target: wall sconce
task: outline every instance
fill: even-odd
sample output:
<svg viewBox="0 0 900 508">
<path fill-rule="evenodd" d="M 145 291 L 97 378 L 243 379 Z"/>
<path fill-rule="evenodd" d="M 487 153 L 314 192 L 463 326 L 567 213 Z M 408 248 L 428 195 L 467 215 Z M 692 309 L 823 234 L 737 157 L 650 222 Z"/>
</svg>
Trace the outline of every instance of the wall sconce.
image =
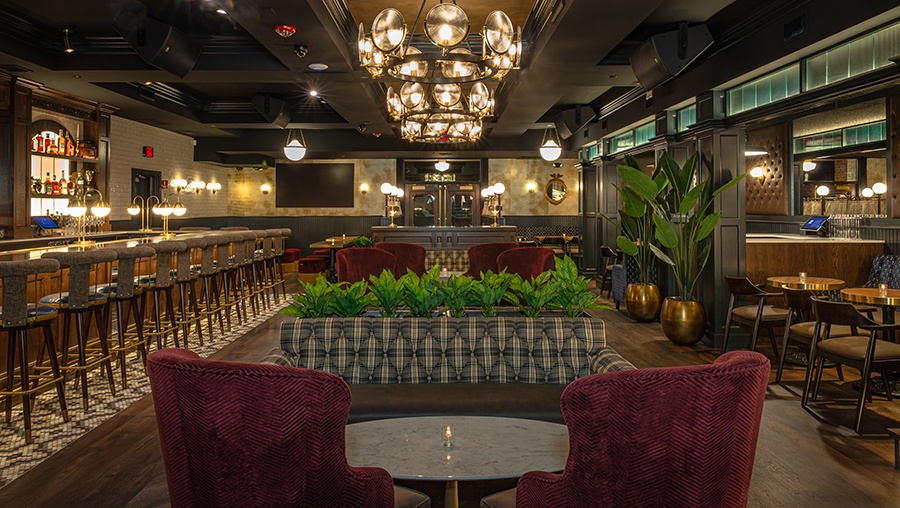
<svg viewBox="0 0 900 508">
<path fill-rule="evenodd" d="M 196 180 L 198 181 L 192 181 L 188 186 L 188 188 L 192 190 L 196 193 L 198 193 L 206 187 L 206 183 L 205 182 L 201 180 Z"/>
<path fill-rule="evenodd" d="M 482 190 L 482 196 L 486 201 L 487 208 L 494 221 L 491 227 L 499 227 L 497 220 L 502 215 L 501 196 L 505 191 L 505 185 L 499 182 Z"/>
<path fill-rule="evenodd" d="M 531 181 L 527 183 L 526 184 L 526 191 L 530 193 L 535 193 L 537 189 L 537 185 L 536 182 Z"/>
<path fill-rule="evenodd" d="M 756 166 L 750 171 L 749 175 L 760 180 L 764 179 L 765 173 L 764 169 L 760 166 Z"/>
<path fill-rule="evenodd" d="M 881 204 L 882 196 L 886 193 L 887 189 L 886 184 L 882 182 L 877 182 L 872 185 L 872 189 L 873 193 L 877 196 L 878 204 L 878 209 L 877 214 L 881 216 Z"/>
<path fill-rule="evenodd" d="M 555 161 L 560 157 L 562 150 L 558 132 L 555 125 L 546 129 L 545 129 L 541 145 L 539 151 L 542 158 L 546 161 Z"/>
<path fill-rule="evenodd" d="M 745 134 L 745 144 L 744 153 L 746 157 L 767 155 L 769 153 L 762 146 L 750 144 L 749 140 L 749 136 Z"/>
<path fill-rule="evenodd" d="M 369 190 L 369 186 L 367 183 L 363 183 L 359 185 L 359 190 L 361 194 L 367 194 Z"/>
<path fill-rule="evenodd" d="M 284 148 L 284 153 L 287 158 L 292 161 L 298 161 L 304 158 L 307 150 L 305 140 L 303 136 L 302 130 L 298 129 L 299 136 L 294 134 L 294 129 L 290 129 L 286 144 Z"/>
<path fill-rule="evenodd" d="M 820 215 L 825 215 L 826 201 L 826 196 L 830 193 L 830 189 L 825 185 L 821 185 L 816 188 L 815 192 L 821 199 L 821 208 Z"/>
<path fill-rule="evenodd" d="M 220 183 L 214 182 L 209 183 L 205 186 L 207 190 L 211 191 L 211 193 L 215 195 L 221 188 L 222 187 Z"/>
<path fill-rule="evenodd" d="M 268 194 L 271 190 L 271 186 L 267 183 L 265 183 L 260 186 L 260 190 L 261 190 L 263 194 Z"/>
<path fill-rule="evenodd" d="M 186 188 L 188 184 L 185 179 L 177 178 L 179 179 L 174 179 L 170 180 L 169 184 L 173 189 L 176 193 L 180 193 L 182 189 Z"/>
</svg>

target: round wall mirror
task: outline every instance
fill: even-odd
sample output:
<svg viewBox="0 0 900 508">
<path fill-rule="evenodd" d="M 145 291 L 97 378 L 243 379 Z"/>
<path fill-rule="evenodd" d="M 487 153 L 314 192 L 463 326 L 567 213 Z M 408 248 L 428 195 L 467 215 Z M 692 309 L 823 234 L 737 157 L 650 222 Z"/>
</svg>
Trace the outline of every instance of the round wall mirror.
<svg viewBox="0 0 900 508">
<path fill-rule="evenodd" d="M 561 178 L 562 174 L 551 174 L 551 178 L 546 185 L 544 191 L 544 196 L 551 204 L 558 205 L 567 197 L 567 187 Z"/>
</svg>

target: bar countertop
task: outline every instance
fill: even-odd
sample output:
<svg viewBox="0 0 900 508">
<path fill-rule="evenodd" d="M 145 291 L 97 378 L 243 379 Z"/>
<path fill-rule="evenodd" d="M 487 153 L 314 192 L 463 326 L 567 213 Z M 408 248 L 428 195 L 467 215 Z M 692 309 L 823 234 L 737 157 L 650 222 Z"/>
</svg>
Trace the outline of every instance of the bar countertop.
<svg viewBox="0 0 900 508">
<path fill-rule="evenodd" d="M 841 238 L 798 235 L 799 234 L 757 233 L 749 233 L 745 236 L 747 244 L 754 243 L 854 243 L 858 244 L 862 243 L 883 244 L 885 240 L 865 239 L 857 239 Z"/>
<path fill-rule="evenodd" d="M 48 236 L 31 238 L 9 239 L 0 239 L 0 253 L 25 249 L 56 247 L 65 246 L 74 242 L 80 238 L 76 235 L 70 235 L 66 236 Z M 108 232 L 94 233 L 85 235 L 85 239 L 97 241 L 123 239 L 159 235 L 161 231 L 146 232 L 134 231 L 112 231 Z"/>
</svg>

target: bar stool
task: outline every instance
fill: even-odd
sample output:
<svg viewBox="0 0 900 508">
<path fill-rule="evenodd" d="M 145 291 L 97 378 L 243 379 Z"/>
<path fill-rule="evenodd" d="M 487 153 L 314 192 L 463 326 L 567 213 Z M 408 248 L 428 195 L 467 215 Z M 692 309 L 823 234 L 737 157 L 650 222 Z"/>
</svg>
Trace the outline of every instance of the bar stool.
<svg viewBox="0 0 900 508">
<path fill-rule="evenodd" d="M 62 268 L 68 271 L 68 291 L 62 291 L 62 279 L 59 283 L 60 291 L 45 296 L 38 301 L 56 308 L 63 318 L 62 333 L 62 371 L 74 370 L 76 375 L 76 382 L 81 382 L 83 408 L 88 409 L 88 395 L 87 370 L 99 365 L 105 368 L 111 393 L 115 395 L 115 386 L 112 374 L 111 355 L 108 346 L 108 335 L 104 319 L 108 310 L 109 299 L 107 295 L 97 291 L 91 291 L 91 272 L 98 270 L 98 265 L 116 260 L 115 250 L 101 248 L 81 251 L 57 252 L 48 252 L 43 254 L 41 258 L 57 260 Z M 77 354 L 77 364 L 71 367 L 68 362 L 71 319 L 74 315 L 76 326 Z M 88 336 L 92 318 L 96 318 L 96 325 L 99 343 L 89 343 Z M 42 352 L 39 352 L 37 364 L 42 365 Z"/>
<path fill-rule="evenodd" d="M 241 233 L 243 237 L 242 247 L 235 252 L 235 261 L 240 264 L 239 290 L 242 300 L 242 308 L 244 315 L 244 320 L 247 321 L 246 306 L 246 302 L 249 301 L 254 317 L 259 315 L 260 308 L 259 298 L 261 294 L 260 287 L 260 281 L 257 273 L 256 254 L 256 246 L 259 235 L 257 231 L 250 230 Z"/>
<path fill-rule="evenodd" d="M 239 251 L 243 249 L 243 235 L 235 233 L 221 235 L 223 243 L 217 246 L 216 253 L 216 267 L 221 277 L 222 285 L 219 292 L 224 296 L 224 305 L 220 308 L 224 309 L 228 332 L 232 330 L 231 319 L 232 307 L 239 306 L 234 313 L 241 324 L 240 304 L 243 300 L 233 298 L 238 287 L 237 283 L 240 272 L 240 265 L 233 261 L 232 251 Z M 216 299 L 218 300 L 218 293 Z"/>
<path fill-rule="evenodd" d="M 280 235 L 276 237 L 274 243 L 275 259 L 273 260 L 276 282 L 281 285 L 282 295 L 287 296 L 285 285 L 285 279 L 283 273 L 283 268 L 279 261 L 286 252 L 286 241 L 290 236 L 292 232 L 290 228 L 280 228 Z"/>
<path fill-rule="evenodd" d="M 256 233 L 256 239 L 253 245 L 252 256 L 252 270 L 253 278 L 252 282 L 254 298 L 257 299 L 263 310 L 269 310 L 271 303 L 270 298 L 270 294 L 272 290 L 271 281 L 273 278 L 268 269 L 269 265 L 268 260 L 270 259 L 274 260 L 274 252 L 271 245 L 271 241 L 267 230 L 255 230 L 251 232 Z"/>
<path fill-rule="evenodd" d="M 0 331 L 7 331 L 8 350 L 6 381 L 6 389 L 0 393 L 5 397 L 6 422 L 11 423 L 12 397 L 21 395 L 26 443 L 32 443 L 31 409 L 34 395 L 51 384 L 55 385 L 63 419 L 68 422 L 68 415 L 64 392 L 64 378 L 61 373 L 51 324 L 58 315 L 57 309 L 51 306 L 28 302 L 28 290 L 29 278 L 36 287 L 39 274 L 54 273 L 59 270 L 59 262 L 52 259 L 34 259 L 30 260 L 0 262 L 0 296 L 3 304 L 0 308 Z M 28 329 L 40 328 L 43 332 L 42 341 L 47 347 L 52 374 L 42 374 L 36 367 L 33 371 L 29 366 L 28 341 Z M 20 382 L 17 388 L 15 382 L 15 372 L 17 360 L 20 374 Z"/>
<path fill-rule="evenodd" d="M 202 297 L 205 305 L 201 315 L 206 317 L 209 335 L 213 337 L 212 317 L 214 313 L 218 319 L 220 333 L 224 334 L 225 330 L 223 325 L 222 308 L 220 303 L 218 283 L 220 271 L 216 264 L 216 252 L 220 249 L 225 253 L 230 242 L 226 235 L 210 235 L 204 237 L 206 244 L 201 253 L 201 263 L 199 267 L 199 277 L 202 283 Z M 229 331 L 230 329 L 230 317 L 229 319 Z"/>
<path fill-rule="evenodd" d="M 263 269 L 265 276 L 267 293 L 266 293 L 268 301 L 268 293 L 270 292 L 276 305 L 277 305 L 279 300 L 277 287 L 279 283 L 278 275 L 277 260 L 281 255 L 276 253 L 276 244 L 280 243 L 281 237 L 281 229 L 267 229 L 262 251 L 263 259 Z"/>
<path fill-rule="evenodd" d="M 207 246 L 206 238 L 186 238 L 177 240 L 185 244 L 186 250 L 178 253 L 176 260 L 176 270 L 175 281 L 179 291 L 179 318 L 177 322 L 182 328 L 184 339 L 184 347 L 188 349 L 188 337 L 192 323 L 196 325 L 200 346 L 204 345 L 201 323 L 202 315 L 199 308 L 196 285 L 199 278 L 199 267 L 195 268 L 191 261 Z M 191 317 L 188 313 L 189 307 L 193 311 Z"/>
<path fill-rule="evenodd" d="M 118 258 L 116 282 L 91 286 L 93 290 L 107 295 L 110 301 L 104 321 L 109 325 L 111 316 L 110 308 L 115 308 L 116 339 L 110 347 L 110 351 L 117 356 L 116 361 L 119 364 L 123 389 L 127 387 L 126 357 L 132 351 L 138 350 L 142 364 L 146 367 L 147 352 L 141 323 L 143 322 L 143 310 L 138 298 L 143 294 L 143 288 L 136 279 L 135 272 L 136 265 L 139 260 L 152 258 L 155 253 L 154 249 L 145 245 L 138 245 L 133 247 L 125 247 L 113 248 Z M 134 332 L 129 332 L 130 324 L 134 323 Z"/>
<path fill-rule="evenodd" d="M 148 344 L 154 338 L 156 339 L 157 349 L 162 349 L 168 343 L 168 334 L 172 334 L 175 346 L 180 347 L 176 314 L 174 310 L 172 260 L 173 254 L 186 251 L 187 247 L 183 242 L 166 240 L 154 243 L 146 244 L 155 250 L 155 273 L 137 277 L 144 291 L 141 297 L 141 307 L 146 309 L 146 299 L 148 294 L 153 294 L 153 305 L 152 320 L 148 319 L 142 323 L 145 327 L 144 334 Z M 161 295 L 165 297 L 165 310 L 161 307 L 160 299 Z M 148 325 L 153 327 L 149 330 L 145 329 Z"/>
<path fill-rule="evenodd" d="M 219 229 L 220 231 L 233 232 L 238 232 L 249 231 L 250 229 L 249 227 L 243 226 L 226 226 L 228 227 L 223 227 Z"/>
</svg>

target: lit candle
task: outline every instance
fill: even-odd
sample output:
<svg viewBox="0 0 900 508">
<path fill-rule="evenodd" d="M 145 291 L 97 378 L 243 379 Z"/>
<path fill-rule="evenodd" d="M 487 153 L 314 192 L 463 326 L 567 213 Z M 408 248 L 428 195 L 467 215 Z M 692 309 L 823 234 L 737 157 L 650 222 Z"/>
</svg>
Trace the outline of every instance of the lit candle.
<svg viewBox="0 0 900 508">
<path fill-rule="evenodd" d="M 879 291 L 879 296 L 884 296 L 887 294 L 888 286 L 887 284 L 883 283 L 882 283 L 878 285 Z"/>
<path fill-rule="evenodd" d="M 452 447 L 452 431 L 450 426 L 443 426 L 443 446 L 448 447 Z"/>
<path fill-rule="evenodd" d="M 805 283 L 806 282 L 807 274 L 806 272 L 800 272 L 799 275 L 800 281 L 801 283 Z"/>
<path fill-rule="evenodd" d="M 331 245 L 334 245 L 335 243 L 335 241 L 332 237 L 331 241 Z"/>
</svg>

